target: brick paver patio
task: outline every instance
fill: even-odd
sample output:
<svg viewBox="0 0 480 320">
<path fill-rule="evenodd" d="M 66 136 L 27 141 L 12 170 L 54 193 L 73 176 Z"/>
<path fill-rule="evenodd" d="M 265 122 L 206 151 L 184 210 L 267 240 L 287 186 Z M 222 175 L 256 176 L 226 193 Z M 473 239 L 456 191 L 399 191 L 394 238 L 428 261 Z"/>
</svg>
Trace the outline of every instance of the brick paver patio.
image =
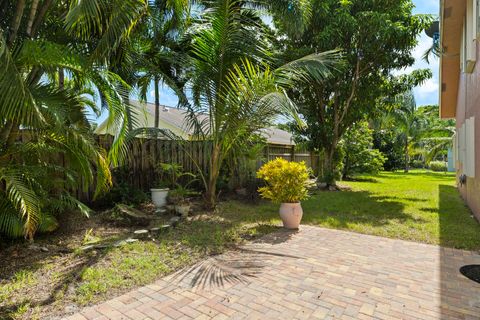
<svg viewBox="0 0 480 320">
<path fill-rule="evenodd" d="M 480 264 L 480 255 L 471 252 L 327 229 L 303 226 L 299 233 L 283 231 L 266 237 L 259 242 L 247 245 L 237 251 L 211 258 L 190 268 L 96 306 L 87 308 L 69 319 L 243 319 L 480 319 L 480 285 L 463 277 L 457 270 L 464 264 Z"/>
</svg>

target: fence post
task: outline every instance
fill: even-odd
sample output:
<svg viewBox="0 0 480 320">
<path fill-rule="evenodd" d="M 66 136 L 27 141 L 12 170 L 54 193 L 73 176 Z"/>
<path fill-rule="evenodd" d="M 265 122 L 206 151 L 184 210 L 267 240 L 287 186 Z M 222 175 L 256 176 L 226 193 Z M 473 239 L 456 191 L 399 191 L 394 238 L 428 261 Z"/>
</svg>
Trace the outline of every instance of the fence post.
<svg viewBox="0 0 480 320">
<path fill-rule="evenodd" d="M 295 145 L 292 145 L 291 150 L 291 161 L 293 161 L 294 163 L 295 159 Z"/>
</svg>

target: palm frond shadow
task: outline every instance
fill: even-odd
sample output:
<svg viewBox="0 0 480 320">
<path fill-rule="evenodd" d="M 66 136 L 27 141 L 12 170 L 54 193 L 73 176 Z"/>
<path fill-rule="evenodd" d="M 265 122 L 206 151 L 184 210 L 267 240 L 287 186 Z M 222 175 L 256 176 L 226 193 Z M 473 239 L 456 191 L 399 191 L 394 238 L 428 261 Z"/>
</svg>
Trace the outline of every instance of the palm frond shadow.
<svg viewBox="0 0 480 320">
<path fill-rule="evenodd" d="M 248 284 L 252 278 L 256 278 L 262 271 L 265 267 L 269 265 L 272 258 L 277 257 L 296 259 L 302 259 L 302 257 L 273 252 L 255 250 L 253 249 L 239 248 L 235 250 L 219 256 L 212 257 L 188 268 L 183 269 L 179 271 L 172 276 L 171 281 L 179 285 L 185 286 L 195 289 L 202 290 L 232 286 L 236 284 Z"/>
</svg>

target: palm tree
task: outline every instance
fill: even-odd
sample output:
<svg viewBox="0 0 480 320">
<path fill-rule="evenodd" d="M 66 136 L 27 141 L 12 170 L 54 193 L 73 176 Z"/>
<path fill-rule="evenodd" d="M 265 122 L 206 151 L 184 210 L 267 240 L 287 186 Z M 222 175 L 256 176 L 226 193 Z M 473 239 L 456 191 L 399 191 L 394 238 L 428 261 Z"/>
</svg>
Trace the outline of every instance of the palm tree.
<svg viewBox="0 0 480 320">
<path fill-rule="evenodd" d="M 147 100 L 147 94 L 151 83 L 153 82 L 155 101 L 155 108 L 154 127 L 158 128 L 159 124 L 160 102 L 160 84 L 164 83 L 172 89 L 177 95 L 182 102 L 186 99 L 183 90 L 184 81 L 183 68 L 187 65 L 188 57 L 186 53 L 188 48 L 188 43 L 183 39 L 184 33 L 189 23 L 190 2 L 183 0 L 167 1 L 161 0 L 157 0 L 150 3 L 149 8 L 149 14 L 146 19 L 139 36 L 141 42 L 137 59 L 137 68 L 136 72 L 140 74 L 137 80 L 137 84 L 140 89 L 140 96 L 143 100 Z"/>
<path fill-rule="evenodd" d="M 435 159 L 441 154 L 447 152 L 453 145 L 453 137 L 456 131 L 455 124 L 455 120 L 452 119 L 448 120 L 443 120 L 438 117 L 439 111 L 439 105 L 434 105 L 430 106 L 423 106 L 418 109 L 418 112 L 427 119 L 428 126 L 422 136 L 421 140 L 422 150 L 425 155 L 426 164 Z"/>
<path fill-rule="evenodd" d="M 86 191 L 92 184 L 96 185 L 96 194 L 103 192 L 111 183 L 108 160 L 118 159 L 118 146 L 108 155 L 96 145 L 87 117 L 87 110 L 100 111 L 95 104 L 95 94 L 99 91 L 109 110 L 109 122 L 125 131 L 127 120 L 126 109 L 118 90 L 118 86 L 128 86 L 119 76 L 109 71 L 107 62 L 146 10 L 146 2 L 142 0 L 108 0 L 69 1 L 5 0 L 1 2 L 0 43 L 0 134 L 0 232 L 12 236 L 24 235 L 31 240 L 37 230 L 50 230 L 56 223 L 51 213 L 60 212 L 67 207 L 76 207 L 87 213 L 88 209 L 71 195 L 78 190 Z M 58 163 L 58 157 L 63 157 L 64 165 Z"/>
<path fill-rule="evenodd" d="M 412 92 L 408 92 L 399 96 L 395 100 L 396 108 L 388 115 L 392 120 L 399 137 L 404 143 L 404 171 L 409 172 L 410 153 L 410 149 L 413 145 L 421 140 L 428 127 L 428 122 L 424 115 L 418 111 L 413 93 Z"/>
<path fill-rule="evenodd" d="M 266 27 L 262 23 L 257 11 L 244 1 L 234 0 L 215 0 L 201 16 L 198 23 L 192 27 L 193 36 L 191 53 L 193 62 L 191 79 L 190 83 L 193 96 L 193 104 L 188 106 L 188 124 L 200 138 L 208 142 L 211 147 L 208 172 L 203 175 L 206 205 L 211 209 L 216 205 L 217 191 L 216 186 L 222 164 L 231 151 L 246 141 L 248 137 L 271 125 L 277 116 L 281 113 L 296 117 L 295 107 L 285 93 L 285 88 L 291 85 L 295 79 L 313 76 L 323 80 L 329 75 L 329 71 L 337 58 L 336 52 L 309 56 L 276 69 L 271 67 L 270 53 L 265 35 Z M 198 114 L 209 115 L 200 121 Z"/>
</svg>

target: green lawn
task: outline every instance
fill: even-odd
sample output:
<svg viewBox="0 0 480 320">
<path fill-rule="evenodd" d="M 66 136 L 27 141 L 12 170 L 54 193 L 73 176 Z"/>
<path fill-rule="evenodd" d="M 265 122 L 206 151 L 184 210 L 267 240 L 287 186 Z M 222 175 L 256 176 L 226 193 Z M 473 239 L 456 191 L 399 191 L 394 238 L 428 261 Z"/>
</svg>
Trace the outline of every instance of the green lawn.
<svg viewBox="0 0 480 320">
<path fill-rule="evenodd" d="M 51 250 L 25 262 L 30 253 L 27 245 L 13 248 L 8 252 L 25 257 L 19 260 L 15 256 L 0 262 L 0 269 L 11 270 L 0 283 L 0 319 L 40 319 L 50 315 L 61 315 L 67 306 L 74 305 L 80 307 L 105 300 L 140 285 L 148 284 L 158 278 L 213 254 L 218 254 L 247 240 L 254 239 L 279 229 L 278 205 L 262 201 L 258 205 L 237 201 L 226 201 L 221 203 L 217 214 L 203 214 L 192 217 L 175 228 L 158 236 L 153 240 L 137 242 L 121 247 L 82 253 L 77 251 L 69 254 L 59 254 Z M 319 191 L 303 204 L 304 214 L 303 223 L 363 233 L 467 249 L 480 249 L 480 226 L 464 204 L 455 188 L 455 177 L 451 174 L 414 171 L 410 173 L 383 173 L 377 176 L 365 176 L 354 182 L 342 182 L 343 186 L 351 187 L 351 191 L 333 192 Z M 69 235 L 48 235 L 36 241 L 39 246 L 62 242 L 64 246 L 74 249 L 79 246 L 85 232 L 90 226 L 86 226 Z M 92 217 L 94 233 L 100 237 L 118 230 Z M 13 260 L 24 263 L 14 268 L 9 268 Z M 85 221 L 73 224 L 77 226 L 85 225 Z"/>
<path fill-rule="evenodd" d="M 362 176 L 357 181 L 341 182 L 342 185 L 351 188 L 351 191 L 336 192 L 318 192 L 308 200 L 303 202 L 304 215 L 303 223 L 330 228 L 340 229 L 392 238 L 396 238 L 465 249 L 480 249 L 480 226 L 462 200 L 455 186 L 455 175 L 448 173 L 438 173 L 422 171 L 415 171 L 408 173 L 399 172 L 393 173 L 384 173 L 374 176 Z M 256 212 L 249 218 L 263 219 L 269 221 L 276 218 L 277 206 L 266 204 L 254 207 L 238 203 L 230 203 L 225 205 L 233 212 L 250 213 Z"/>
</svg>

